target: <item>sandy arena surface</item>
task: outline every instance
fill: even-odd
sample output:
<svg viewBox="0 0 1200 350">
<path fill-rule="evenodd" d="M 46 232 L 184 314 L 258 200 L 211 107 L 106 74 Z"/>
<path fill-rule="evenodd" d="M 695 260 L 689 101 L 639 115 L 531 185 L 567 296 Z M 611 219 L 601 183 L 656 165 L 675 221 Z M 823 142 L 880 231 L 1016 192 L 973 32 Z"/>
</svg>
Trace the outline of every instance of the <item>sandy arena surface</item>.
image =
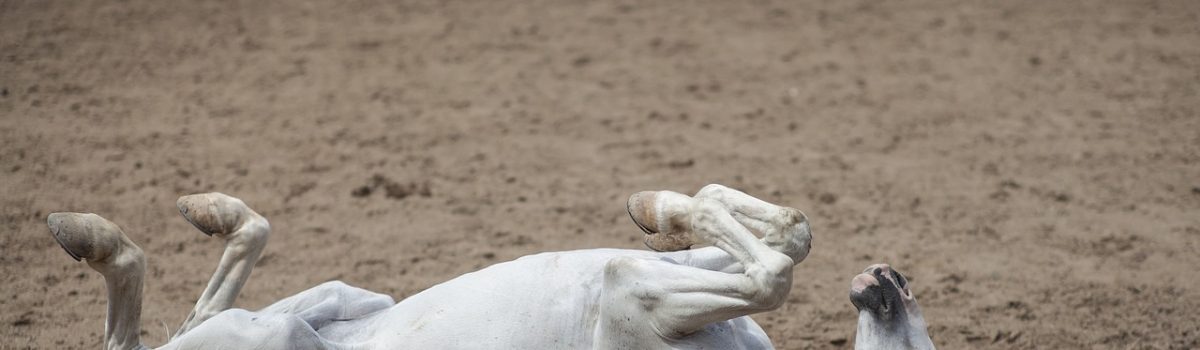
<svg viewBox="0 0 1200 350">
<path fill-rule="evenodd" d="M 272 222 L 273 238 L 238 304 L 251 310 L 333 278 L 402 299 L 462 273 L 535 252 L 601 247 L 642 248 L 639 231 L 625 215 L 625 198 L 638 190 L 659 189 L 693 192 L 708 183 L 721 183 L 806 212 L 815 226 L 814 251 L 797 269 L 789 301 L 780 309 L 754 316 L 782 350 L 851 348 L 856 315 L 846 296 L 850 278 L 872 262 L 889 262 L 911 277 L 935 341 L 942 349 L 1192 349 L 1200 343 L 1200 70 L 1200 1 L 1008 1 L 996 4 L 950 1 L 525 2 L 511 1 L 72 1 L 0 0 L 0 293 L 0 348 L 95 349 L 102 346 L 105 295 L 101 276 L 66 256 L 49 236 L 44 218 L 54 211 L 95 212 L 119 224 L 149 255 L 142 334 L 146 344 L 157 345 L 183 320 L 213 270 L 223 246 L 182 221 L 173 202 L 183 194 L 218 190 L 242 198 Z"/>
</svg>

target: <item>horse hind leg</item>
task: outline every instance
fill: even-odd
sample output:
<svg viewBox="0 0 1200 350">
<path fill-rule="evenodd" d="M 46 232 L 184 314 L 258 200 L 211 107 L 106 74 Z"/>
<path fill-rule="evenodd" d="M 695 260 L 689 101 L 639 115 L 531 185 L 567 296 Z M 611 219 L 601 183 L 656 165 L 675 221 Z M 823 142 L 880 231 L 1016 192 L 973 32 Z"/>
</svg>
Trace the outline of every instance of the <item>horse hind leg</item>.
<svg viewBox="0 0 1200 350">
<path fill-rule="evenodd" d="M 177 202 L 177 207 L 186 220 L 205 234 L 223 239 L 225 243 L 225 248 L 218 265 L 207 286 L 191 312 L 173 337 L 179 337 L 203 322 L 232 306 L 264 249 L 270 234 L 270 225 L 266 219 L 251 209 L 240 199 L 220 193 L 215 192 L 182 196 Z"/>
<path fill-rule="evenodd" d="M 144 349 L 139 337 L 144 274 L 146 261 L 143 251 L 127 237 L 117 225 L 97 215 L 89 213 L 60 213 L 51 213 L 47 220 L 51 234 L 64 250 L 75 260 L 85 260 L 90 267 L 103 275 L 106 284 L 108 296 L 105 335 L 105 345 L 107 349 Z"/>
</svg>

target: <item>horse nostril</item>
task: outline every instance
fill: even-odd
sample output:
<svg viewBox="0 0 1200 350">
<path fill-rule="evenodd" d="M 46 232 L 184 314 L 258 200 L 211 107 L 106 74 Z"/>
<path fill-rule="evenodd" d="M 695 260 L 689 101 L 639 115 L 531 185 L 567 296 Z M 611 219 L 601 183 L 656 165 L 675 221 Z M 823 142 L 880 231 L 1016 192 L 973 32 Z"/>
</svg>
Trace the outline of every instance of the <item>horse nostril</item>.
<svg viewBox="0 0 1200 350">
<path fill-rule="evenodd" d="M 890 265 L 886 264 L 875 264 L 867 267 L 862 273 L 868 274 L 872 274 L 889 275 L 891 271 Z"/>
</svg>

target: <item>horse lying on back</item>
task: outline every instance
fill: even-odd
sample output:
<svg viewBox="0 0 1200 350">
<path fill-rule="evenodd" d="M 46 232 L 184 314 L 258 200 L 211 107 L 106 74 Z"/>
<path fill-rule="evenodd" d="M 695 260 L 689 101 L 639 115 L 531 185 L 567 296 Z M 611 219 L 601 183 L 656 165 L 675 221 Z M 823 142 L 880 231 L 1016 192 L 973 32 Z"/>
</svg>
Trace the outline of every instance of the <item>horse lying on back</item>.
<svg viewBox="0 0 1200 350">
<path fill-rule="evenodd" d="M 634 222 L 645 232 L 645 244 L 655 250 L 595 249 L 537 254 L 502 263 L 452 279 L 396 303 L 391 297 L 332 281 L 284 299 L 256 312 L 231 308 L 270 236 L 270 223 L 239 199 L 215 192 L 181 197 L 177 204 L 184 217 L 204 233 L 227 241 L 218 268 L 188 318 L 163 349 L 253 348 L 258 349 L 389 349 L 400 348 L 509 349 L 583 348 L 606 349 L 772 349 L 768 335 L 746 315 L 778 308 L 791 290 L 793 265 L 803 261 L 810 251 L 811 233 L 806 216 L 796 209 L 774 205 L 721 185 L 708 185 L 693 196 L 666 191 L 636 193 L 626 206 Z M 84 260 L 105 277 L 109 298 L 105 337 L 107 349 L 145 349 L 139 340 L 144 254 L 118 226 L 95 214 L 55 213 L 47 218 L 52 234 L 71 257 Z M 875 289 L 868 285 L 857 292 L 868 300 Z M 855 301 L 855 305 L 878 318 L 882 314 Z M 864 344 L 863 316 L 860 312 L 859 344 Z M 888 328 L 891 323 L 875 320 L 871 327 Z M 886 339 L 894 333 L 879 331 L 874 339 Z M 900 305 L 886 298 L 879 305 Z M 690 249 L 694 244 L 709 244 L 706 248 Z"/>
</svg>

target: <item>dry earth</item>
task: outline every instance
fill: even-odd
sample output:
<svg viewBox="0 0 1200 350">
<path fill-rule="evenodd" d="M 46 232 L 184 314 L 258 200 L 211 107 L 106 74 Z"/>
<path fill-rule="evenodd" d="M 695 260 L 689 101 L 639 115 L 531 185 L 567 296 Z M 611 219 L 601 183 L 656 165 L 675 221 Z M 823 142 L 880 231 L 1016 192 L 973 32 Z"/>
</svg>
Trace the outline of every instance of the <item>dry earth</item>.
<svg viewBox="0 0 1200 350">
<path fill-rule="evenodd" d="M 641 248 L 639 232 L 623 212 L 626 195 L 649 188 L 693 192 L 708 183 L 722 183 L 807 212 L 816 226 L 815 250 L 797 270 L 789 303 L 777 311 L 755 315 L 780 349 L 847 349 L 853 342 L 855 315 L 846 295 L 849 279 L 869 263 L 890 262 L 912 277 L 936 343 L 945 349 L 1186 349 L 1200 347 L 1200 138 L 1200 1 L 701 1 L 693 2 L 387 1 L 0 1 L 0 337 L 4 348 L 100 348 L 105 296 L 100 277 L 62 252 L 47 234 L 44 218 L 53 211 L 93 211 L 121 225 L 150 255 L 142 339 L 155 346 L 183 319 L 217 261 L 221 245 L 187 225 L 172 206 L 178 195 L 218 190 L 243 198 L 271 220 L 275 235 L 238 304 L 251 309 L 334 278 L 402 298 L 468 271 L 535 252 L 598 247 Z"/>
</svg>

